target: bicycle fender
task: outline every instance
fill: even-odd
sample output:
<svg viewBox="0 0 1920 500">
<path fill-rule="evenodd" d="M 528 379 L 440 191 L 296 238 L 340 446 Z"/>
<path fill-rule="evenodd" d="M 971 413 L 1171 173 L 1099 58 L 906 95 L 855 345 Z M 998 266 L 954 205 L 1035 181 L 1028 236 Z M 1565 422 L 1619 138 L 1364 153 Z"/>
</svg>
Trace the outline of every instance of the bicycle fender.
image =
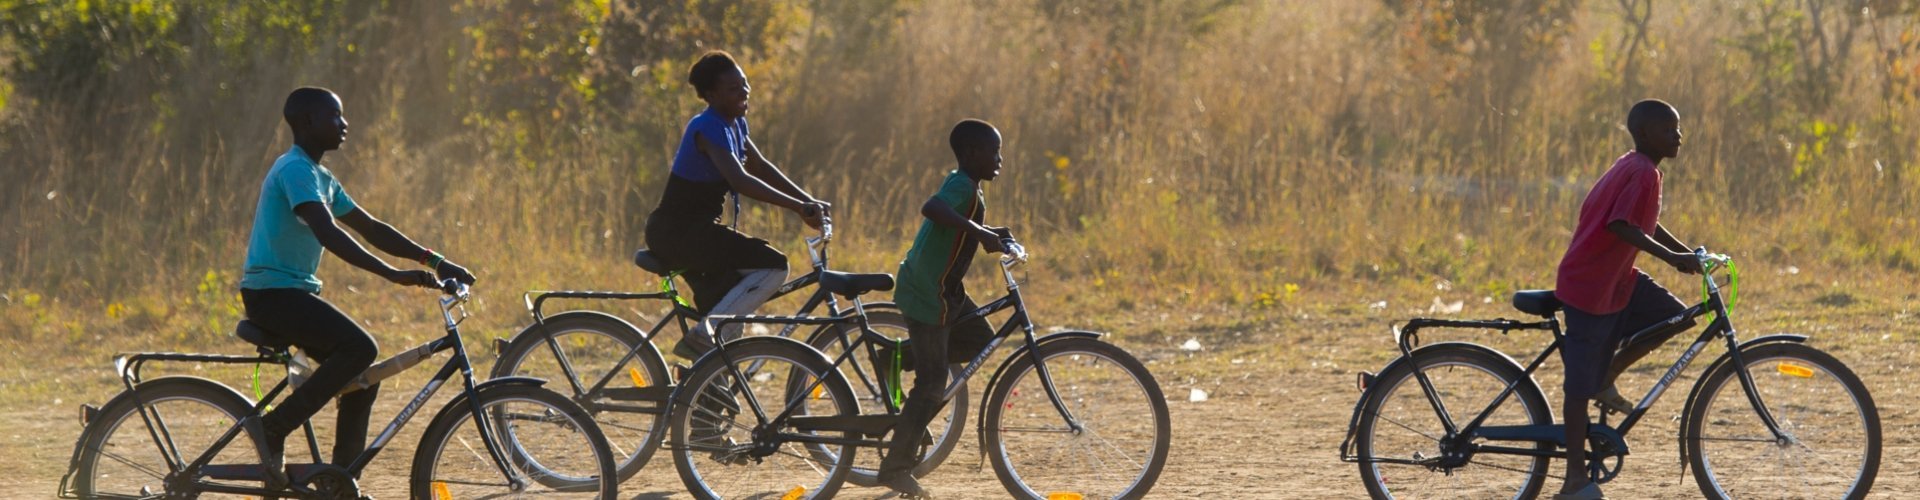
<svg viewBox="0 0 1920 500">
<path fill-rule="evenodd" d="M 1518 372 L 1525 373 L 1523 366 L 1506 354 L 1494 349 L 1479 344 L 1467 342 L 1441 342 L 1424 345 L 1413 350 L 1410 356 L 1403 356 L 1395 359 L 1375 374 L 1384 375 L 1411 363 L 1412 359 L 1433 351 L 1449 349 L 1461 349 L 1477 351 L 1492 355 L 1496 359 L 1503 360 Z M 1340 451 L 1342 462 L 1361 462 L 1368 459 L 1352 455 L 1350 451 L 1357 429 L 1358 423 L 1367 402 L 1374 397 L 1380 386 L 1376 384 L 1367 388 L 1355 404 L 1346 435 L 1342 442 Z M 1528 375 L 1529 383 L 1515 389 L 1521 391 L 1540 392 L 1539 384 Z M 1548 410 L 1551 416 L 1554 410 L 1550 403 Z M 1413 366 L 1405 368 L 1412 371 Z"/>
<path fill-rule="evenodd" d="M 1718 357 L 1703 371 L 1692 387 L 1682 409 L 1683 413 L 1678 434 L 1678 454 L 1682 475 L 1686 473 L 1688 464 L 1686 440 L 1689 433 L 1688 420 L 1683 414 L 1693 407 L 1708 375 L 1712 374 L 1731 359 L 1732 352 L 1727 352 Z M 1737 349 L 1743 352 L 1759 346 L 1778 343 L 1805 343 L 1810 337 L 1800 334 L 1774 334 L 1755 338 L 1742 342 Z"/>
<path fill-rule="evenodd" d="M 1106 334 L 1090 331 L 1068 330 L 1049 334 L 1037 338 L 1033 344 L 1025 345 L 1017 349 L 997 367 L 994 373 L 989 377 L 985 390 L 990 393 L 993 387 L 997 387 L 997 382 L 1014 361 L 1026 355 L 1036 345 L 1069 338 L 1080 338 L 1097 340 Z M 984 416 L 986 412 L 983 405 L 982 410 L 976 412 L 976 436 L 984 436 Z M 983 400 L 981 404 L 986 404 Z"/>
<path fill-rule="evenodd" d="M 250 407 L 256 403 L 231 387 L 206 378 L 187 375 L 172 375 L 157 378 L 143 382 L 132 389 L 120 392 L 98 407 L 102 411 L 122 405 L 130 405 L 141 404 L 137 398 L 138 387 L 154 384 L 178 384 L 183 383 L 208 386 L 217 389 L 222 396 Z M 67 471 L 63 475 L 57 494 L 61 498 L 78 498 L 73 493 L 70 481 L 77 470 L 84 445 L 91 435 L 101 431 L 99 427 L 109 425 L 102 420 L 94 419 L 85 425 L 74 446 Z"/>
<path fill-rule="evenodd" d="M 528 342 L 539 342 L 542 338 L 536 330 L 545 327 L 546 323 L 564 320 L 576 317 L 588 317 L 598 320 L 605 320 L 623 326 L 643 340 L 648 340 L 644 331 L 622 318 L 604 312 L 587 310 L 574 310 L 543 317 L 541 322 L 530 324 L 508 339 L 509 346 L 516 346 Z M 496 352 L 496 359 L 500 353 Z"/>
<path fill-rule="evenodd" d="M 784 337 L 770 336 L 752 336 L 726 342 L 724 348 L 733 349 L 761 344 L 785 344 L 778 348 L 790 350 L 796 353 L 810 353 L 809 361 L 816 362 L 818 366 L 832 367 L 832 361 L 819 351 L 799 341 Z M 708 351 L 692 364 L 687 373 L 698 373 L 702 368 L 711 363 L 726 363 L 725 359 L 721 354 L 724 349 L 717 348 Z M 670 399 L 673 405 L 685 405 L 691 403 L 692 391 L 683 390 L 688 386 L 684 381 L 680 381 L 675 387 Z M 836 368 L 829 371 L 829 376 L 836 376 L 840 373 Z"/>
</svg>

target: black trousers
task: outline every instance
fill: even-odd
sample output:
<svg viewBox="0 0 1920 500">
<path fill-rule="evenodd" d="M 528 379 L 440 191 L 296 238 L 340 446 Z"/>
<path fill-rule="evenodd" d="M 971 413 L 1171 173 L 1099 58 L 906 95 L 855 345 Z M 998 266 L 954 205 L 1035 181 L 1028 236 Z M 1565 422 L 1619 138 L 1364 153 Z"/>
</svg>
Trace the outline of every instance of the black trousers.
<svg viewBox="0 0 1920 500">
<path fill-rule="evenodd" d="M 265 430 L 276 437 L 285 436 L 308 420 L 356 377 L 365 371 L 378 357 L 378 347 L 373 337 L 350 318 L 314 293 L 296 289 L 241 289 L 241 295 L 248 319 L 273 334 L 287 340 L 321 363 L 308 379 L 274 407 L 263 419 Z M 332 455 L 333 464 L 344 466 L 357 457 L 365 448 L 368 420 L 379 389 L 378 384 L 340 397 L 337 410 L 336 437 Z"/>
<path fill-rule="evenodd" d="M 978 354 L 993 335 L 992 327 L 984 318 L 977 316 L 949 324 L 933 325 L 907 318 L 911 356 L 915 374 L 913 388 L 909 391 L 887 452 L 882 461 L 877 475 L 884 480 L 910 471 L 919 463 L 919 447 L 927 434 L 927 426 L 947 403 L 942 398 L 947 385 L 952 358 L 961 358 L 963 362 Z"/>
</svg>

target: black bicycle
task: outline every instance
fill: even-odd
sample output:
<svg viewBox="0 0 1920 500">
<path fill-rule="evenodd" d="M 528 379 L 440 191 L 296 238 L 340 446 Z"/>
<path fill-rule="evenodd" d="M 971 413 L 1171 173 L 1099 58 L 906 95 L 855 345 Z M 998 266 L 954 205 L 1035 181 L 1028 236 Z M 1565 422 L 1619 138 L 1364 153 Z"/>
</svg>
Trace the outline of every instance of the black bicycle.
<svg viewBox="0 0 1920 500">
<path fill-rule="evenodd" d="M 898 418 L 899 406 L 890 396 L 881 408 L 861 408 L 842 368 L 874 353 L 873 345 L 900 347 L 894 338 L 871 331 L 871 319 L 859 305 L 861 293 L 891 288 L 891 276 L 865 275 L 821 285 L 856 302 L 852 313 L 838 317 L 711 317 L 716 326 L 733 323 L 805 325 L 850 325 L 860 335 L 835 337 L 842 347 L 833 359 L 810 346 L 779 337 L 750 337 L 730 342 L 698 360 L 676 394 L 671 417 L 675 461 L 685 486 L 698 498 L 831 497 L 855 468 L 858 448 L 886 449 L 885 437 Z M 1008 294 L 970 313 L 982 317 L 1009 310 L 1013 311 L 984 349 L 956 373 L 943 394 L 950 401 L 964 394 L 967 382 L 1017 329 L 1025 335 L 1012 355 L 1000 363 L 990 378 L 979 425 L 982 447 L 1007 491 L 1016 498 L 1139 498 L 1152 488 L 1165 465 L 1170 441 L 1170 416 L 1161 388 L 1140 361 L 1092 332 L 1066 331 L 1036 337 L 1012 269 L 1028 260 L 1020 245 L 1007 239 L 1008 252 L 999 261 Z M 896 363 L 887 378 L 899 379 Z"/>
<path fill-rule="evenodd" d="M 702 316 L 679 292 L 674 280 L 682 273 L 643 250 L 636 254 L 635 265 L 662 278 L 658 292 L 532 291 L 524 296 L 534 323 L 509 339 L 497 340 L 498 359 L 492 373 L 494 377 L 527 376 L 566 381 L 573 400 L 589 410 L 607 433 L 615 454 L 619 476 L 625 481 L 643 468 L 664 441 L 669 399 L 675 388 L 666 360 L 650 341 L 673 323 L 685 334 Z M 809 317 L 824 303 L 828 317 L 840 317 L 857 310 L 865 312 L 872 330 L 892 339 L 906 339 L 905 319 L 891 302 L 869 302 L 846 308 L 826 286 L 819 286 L 793 316 Z M 600 311 L 574 310 L 548 316 L 541 311 L 545 302 L 552 299 L 639 300 L 668 302 L 671 309 L 644 332 L 621 318 Z M 813 270 L 784 284 L 775 291 L 775 298 L 830 281 L 846 281 L 851 276 L 827 268 L 834 227 L 823 224 L 819 235 L 805 239 Z M 920 468 L 923 474 L 942 462 L 957 444 L 968 400 L 962 393 L 943 416 L 928 425 L 933 441 Z M 851 361 L 844 375 L 855 381 L 854 398 L 863 404 L 877 405 L 889 397 L 866 360 Z M 845 344 L 839 340 L 855 332 L 853 324 L 821 324 L 806 336 L 808 344 L 825 352 L 837 352 Z M 859 485 L 875 485 L 873 466 L 857 467 L 848 480 Z M 788 323 L 772 336 L 794 339 L 801 325 Z M 756 374 L 763 367 L 754 365 L 747 372 Z"/>
<path fill-rule="evenodd" d="M 62 498 L 194 498 L 204 494 L 235 494 L 269 498 L 360 499 L 357 478 L 397 433 L 457 371 L 464 386 L 431 420 L 414 455 L 410 484 L 411 498 L 542 497 L 617 499 L 612 455 L 600 430 L 583 408 L 531 378 L 502 378 L 476 383 L 457 325 L 466 318 L 467 287 L 449 279 L 440 285 L 447 295 L 439 300 L 447 334 L 375 365 L 349 391 L 365 387 L 440 352 L 452 350 L 452 356 L 359 457 L 344 466 L 323 463 L 311 424 L 302 425 L 313 463 L 286 465 L 293 485 L 279 491 L 265 488 L 265 475 L 250 437 L 243 437 L 242 418 L 260 414 L 291 382 L 284 378 L 256 403 L 228 386 L 202 377 L 168 376 L 143 381 L 140 370 L 149 362 L 288 365 L 294 359 L 287 341 L 242 320 L 235 335 L 257 346 L 257 356 L 168 353 L 139 353 L 120 356 L 114 364 L 127 389 L 100 407 L 83 407 L 84 428 L 59 491 Z"/>
<path fill-rule="evenodd" d="M 1876 405 L 1858 377 L 1839 360 L 1807 344 L 1803 335 L 1771 335 L 1740 342 L 1730 319 L 1738 273 L 1730 258 L 1696 249 L 1701 262 L 1704 300 L 1674 317 L 1639 332 L 1636 337 L 1708 314 L 1715 315 L 1699 336 L 1617 425 L 1610 425 L 1604 410 L 1588 435 L 1589 478 L 1602 483 L 1617 476 L 1630 452 L 1626 437 L 1668 387 L 1708 344 L 1720 339 L 1729 350 L 1710 364 L 1688 394 L 1679 431 L 1681 462 L 1691 467 L 1701 492 L 1708 498 L 1864 498 L 1871 488 L 1880 463 L 1881 427 Z M 1516 292 L 1513 301 L 1517 310 L 1545 318 L 1541 321 L 1412 319 L 1395 333 L 1402 355 L 1375 375 L 1362 373 L 1359 379 L 1363 392 L 1340 450 L 1343 461 L 1358 462 L 1362 479 L 1373 498 L 1532 498 L 1540 492 L 1552 459 L 1565 456 L 1564 427 L 1555 423 L 1550 404 L 1531 375 L 1565 340 L 1554 314 L 1563 307 L 1550 291 Z M 1494 349 L 1467 342 L 1443 342 L 1417 346 L 1419 330 L 1438 327 L 1552 331 L 1554 341 L 1525 367 Z M 1713 276 L 1721 269 L 1727 272 L 1727 294 Z"/>
</svg>

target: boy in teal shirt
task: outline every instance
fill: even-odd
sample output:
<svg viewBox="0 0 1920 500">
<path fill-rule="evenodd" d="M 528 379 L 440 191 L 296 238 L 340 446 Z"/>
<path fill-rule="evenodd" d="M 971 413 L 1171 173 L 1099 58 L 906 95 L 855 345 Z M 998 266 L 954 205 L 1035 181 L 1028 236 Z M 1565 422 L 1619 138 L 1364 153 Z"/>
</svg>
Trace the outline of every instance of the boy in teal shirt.
<svg viewBox="0 0 1920 500">
<path fill-rule="evenodd" d="M 978 308 L 966 294 L 962 281 L 978 247 L 995 253 L 1004 251 L 1003 239 L 1010 239 L 1007 229 L 983 225 L 984 201 L 979 185 L 998 176 L 1001 163 L 1001 135 L 992 125 L 973 118 L 956 123 L 949 136 L 959 166 L 945 178 L 939 191 L 920 208 L 925 219 L 899 271 L 895 298 L 907 321 L 916 381 L 906 400 L 891 444 L 881 463 L 878 478 L 882 484 L 904 495 L 925 497 L 927 493 L 912 474 L 928 424 L 944 401 L 939 400 L 947 384 L 948 363 L 970 358 L 988 343 L 993 331 L 983 317 L 969 314 Z"/>
</svg>

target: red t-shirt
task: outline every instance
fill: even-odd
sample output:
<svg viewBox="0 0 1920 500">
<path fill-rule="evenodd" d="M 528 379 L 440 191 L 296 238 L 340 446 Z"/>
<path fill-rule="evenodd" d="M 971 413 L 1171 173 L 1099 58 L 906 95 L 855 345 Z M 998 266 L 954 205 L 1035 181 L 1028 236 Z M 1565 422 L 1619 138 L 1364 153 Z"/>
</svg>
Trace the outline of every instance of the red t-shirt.
<svg viewBox="0 0 1920 500">
<path fill-rule="evenodd" d="M 1571 243 L 1559 266 L 1555 294 L 1565 304 L 1590 314 L 1613 314 L 1626 308 L 1635 286 L 1635 270 L 1633 263 L 1640 249 L 1620 239 L 1606 228 L 1614 221 L 1626 221 L 1651 235 L 1656 230 L 1661 201 L 1662 174 L 1650 158 L 1636 151 L 1630 151 L 1616 160 L 1612 167 L 1598 180 L 1583 202 Z"/>
</svg>

